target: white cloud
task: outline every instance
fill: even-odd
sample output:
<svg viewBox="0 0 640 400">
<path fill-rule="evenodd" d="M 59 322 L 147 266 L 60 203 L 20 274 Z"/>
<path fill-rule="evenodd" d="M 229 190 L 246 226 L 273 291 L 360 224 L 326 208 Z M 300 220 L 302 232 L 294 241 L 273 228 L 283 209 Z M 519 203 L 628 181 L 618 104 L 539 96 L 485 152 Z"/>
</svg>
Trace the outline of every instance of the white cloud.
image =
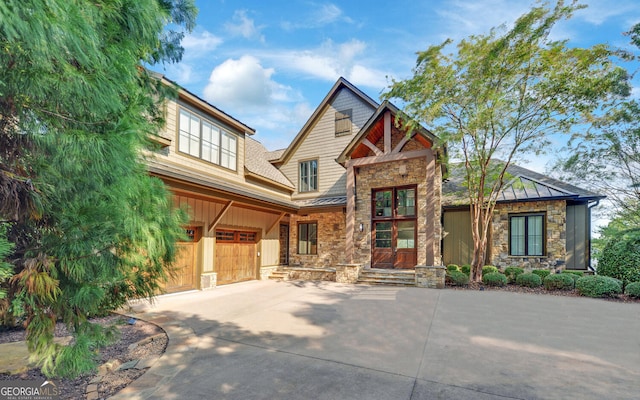
<svg viewBox="0 0 640 400">
<path fill-rule="evenodd" d="M 225 24 L 225 28 L 228 32 L 234 36 L 241 36 L 247 39 L 258 39 L 261 43 L 265 41 L 264 35 L 260 33 L 262 27 L 256 27 L 253 20 L 247 17 L 245 10 L 236 10 L 233 17 L 233 22 L 229 22 Z"/>
<path fill-rule="evenodd" d="M 354 39 L 343 43 L 335 43 L 329 39 L 316 48 L 304 50 L 288 50 L 277 52 L 261 53 L 261 57 L 270 60 L 280 70 L 289 70 L 330 82 L 335 82 L 341 75 L 355 84 L 380 89 L 386 87 L 385 76 L 388 74 L 374 67 L 368 65 L 367 43 Z"/>
<path fill-rule="evenodd" d="M 185 57 L 191 58 L 195 58 L 203 56 L 216 49 L 219 45 L 223 43 L 223 40 L 207 31 L 202 31 L 200 32 L 196 32 L 185 36 L 182 41 L 182 45 L 185 49 Z"/>
<path fill-rule="evenodd" d="M 294 22 L 286 21 L 281 23 L 281 27 L 286 30 L 305 29 L 313 29 L 322 27 L 337 22 L 344 22 L 350 24 L 354 23 L 353 19 L 345 15 L 340 7 L 332 3 L 311 4 L 312 9 L 308 17 L 302 19 Z"/>
</svg>

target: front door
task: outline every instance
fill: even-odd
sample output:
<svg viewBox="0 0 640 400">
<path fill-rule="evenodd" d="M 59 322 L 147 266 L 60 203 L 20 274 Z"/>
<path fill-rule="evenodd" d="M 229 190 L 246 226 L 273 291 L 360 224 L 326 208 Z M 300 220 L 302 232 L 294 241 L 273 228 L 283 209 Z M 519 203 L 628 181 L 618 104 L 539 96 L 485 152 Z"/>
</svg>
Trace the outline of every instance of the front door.
<svg viewBox="0 0 640 400">
<path fill-rule="evenodd" d="M 372 197 L 372 254 L 372 267 L 388 269 L 413 269 L 417 262 L 416 235 L 417 231 L 416 206 L 416 186 L 402 187 L 374 190 Z"/>
</svg>

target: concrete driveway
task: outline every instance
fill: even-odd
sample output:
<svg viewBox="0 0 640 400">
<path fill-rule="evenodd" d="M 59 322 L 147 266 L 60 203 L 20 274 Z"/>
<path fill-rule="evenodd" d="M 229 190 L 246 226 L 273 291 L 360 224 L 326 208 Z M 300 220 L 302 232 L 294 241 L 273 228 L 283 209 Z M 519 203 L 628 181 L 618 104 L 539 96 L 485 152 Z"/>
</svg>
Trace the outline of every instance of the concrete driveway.
<svg viewBox="0 0 640 400">
<path fill-rule="evenodd" d="M 219 287 L 214 290 L 161 297 L 154 305 L 138 304 L 133 307 L 138 317 L 157 322 L 170 334 L 170 346 L 164 355 L 145 375 L 115 398 L 202 399 L 619 399 L 640 399 L 640 306 L 583 298 L 532 295 L 493 291 L 465 291 L 350 285 L 322 282 L 287 282 L 255 281 Z"/>
</svg>

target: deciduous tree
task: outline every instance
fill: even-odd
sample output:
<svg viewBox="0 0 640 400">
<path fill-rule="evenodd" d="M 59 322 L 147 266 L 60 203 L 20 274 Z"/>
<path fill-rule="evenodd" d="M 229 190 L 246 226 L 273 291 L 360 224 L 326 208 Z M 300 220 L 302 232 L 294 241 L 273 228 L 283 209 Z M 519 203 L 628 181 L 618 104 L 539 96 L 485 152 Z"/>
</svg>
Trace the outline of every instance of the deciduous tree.
<svg viewBox="0 0 640 400">
<path fill-rule="evenodd" d="M 409 127 L 421 122 L 434 132 L 448 148 L 450 155 L 464 162 L 471 215 L 471 227 L 474 245 L 471 279 L 477 282 L 481 280 L 492 216 L 497 197 L 508 180 L 507 167 L 524 154 L 540 154 L 550 147 L 550 135 L 570 132 L 579 124 L 591 124 L 611 99 L 628 94 L 627 73 L 613 63 L 614 51 L 605 45 L 582 48 L 571 47 L 567 41 L 550 40 L 549 33 L 558 22 L 569 18 L 582 7 L 575 2 L 567 5 L 560 1 L 552 8 L 540 4 L 520 17 L 510 29 L 503 27 L 492 29 L 489 34 L 472 36 L 459 42 L 455 54 L 446 54 L 450 40 L 418 53 L 417 63 L 411 78 L 393 82 L 385 96 L 390 99 L 397 98 L 404 102 Z"/>
</svg>

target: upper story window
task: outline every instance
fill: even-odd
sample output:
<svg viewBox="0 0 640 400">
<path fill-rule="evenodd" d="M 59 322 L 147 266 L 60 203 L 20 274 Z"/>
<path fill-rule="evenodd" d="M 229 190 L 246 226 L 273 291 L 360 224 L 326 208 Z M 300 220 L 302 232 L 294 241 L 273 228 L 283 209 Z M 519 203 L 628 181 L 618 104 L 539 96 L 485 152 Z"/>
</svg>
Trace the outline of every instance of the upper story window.
<svg viewBox="0 0 640 400">
<path fill-rule="evenodd" d="M 527 215 L 513 215 L 509 217 L 509 241 L 510 255 L 515 256 L 540 256 L 544 255 L 544 226 L 545 214 L 529 214 Z"/>
<path fill-rule="evenodd" d="M 299 192 L 309 192 L 318 190 L 318 160 L 309 160 L 307 161 L 300 162 L 299 177 Z"/>
<path fill-rule="evenodd" d="M 179 123 L 179 151 L 229 169 L 236 170 L 237 166 L 237 140 L 236 136 L 225 131 L 219 127 L 204 119 L 188 111 L 181 109 Z"/>
<path fill-rule="evenodd" d="M 348 110 L 343 110 L 335 113 L 335 135 L 338 136 L 347 135 L 351 134 L 352 118 L 352 109 L 346 109 Z"/>
</svg>

